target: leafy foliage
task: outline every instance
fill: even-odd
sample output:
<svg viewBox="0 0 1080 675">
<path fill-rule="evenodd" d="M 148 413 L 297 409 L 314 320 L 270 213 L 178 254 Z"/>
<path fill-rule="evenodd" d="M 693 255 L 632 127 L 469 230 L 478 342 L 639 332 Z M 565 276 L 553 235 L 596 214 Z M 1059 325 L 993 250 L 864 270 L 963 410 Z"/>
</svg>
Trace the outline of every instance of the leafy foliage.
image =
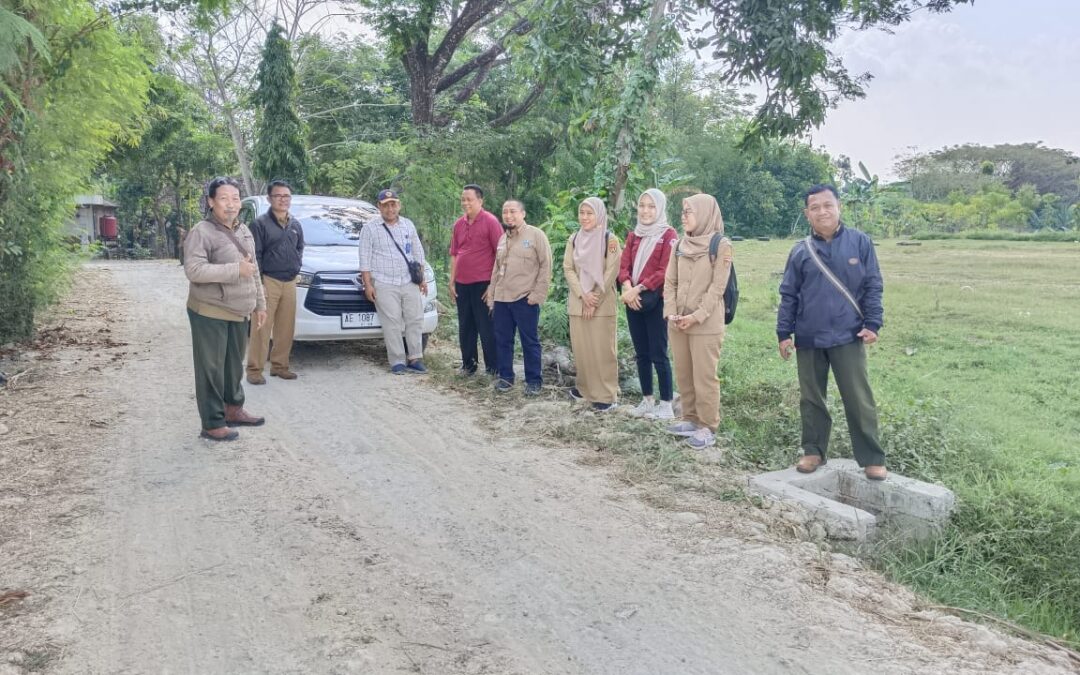
<svg viewBox="0 0 1080 675">
<path fill-rule="evenodd" d="M 41 51 L 23 50 L 20 64 L 5 74 L 5 82 L 21 87 L 35 85 L 19 122 L 11 128 L 3 146 L 4 157 L 10 158 L 9 170 L 0 174 L 0 318 L 0 342 L 28 336 L 32 331 L 34 310 L 53 298 L 61 287 L 68 258 L 60 244 L 64 226 L 71 216 L 74 196 L 86 186 L 96 165 L 116 143 L 133 143 L 139 130 L 139 117 L 145 105 L 150 76 L 142 47 L 130 36 L 121 35 L 110 15 L 98 12 L 88 0 L 52 0 L 47 3 L 14 3 L 13 12 L 25 16 L 41 33 L 48 26 L 48 61 Z"/>
</svg>

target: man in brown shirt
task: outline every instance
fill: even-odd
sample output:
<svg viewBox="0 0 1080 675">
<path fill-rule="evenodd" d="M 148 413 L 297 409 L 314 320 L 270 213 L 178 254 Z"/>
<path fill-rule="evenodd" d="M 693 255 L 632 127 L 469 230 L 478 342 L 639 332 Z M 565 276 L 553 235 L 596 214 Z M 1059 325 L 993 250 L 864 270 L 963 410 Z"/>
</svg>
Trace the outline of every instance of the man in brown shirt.
<svg viewBox="0 0 1080 675">
<path fill-rule="evenodd" d="M 498 378 L 494 386 L 498 392 L 511 390 L 514 380 L 513 359 L 515 330 L 520 337 L 524 359 L 526 384 L 524 393 L 529 396 L 538 395 L 543 384 L 541 370 L 541 349 L 538 331 L 540 307 L 546 300 L 551 280 L 551 249 L 547 238 L 543 231 L 526 223 L 525 207 L 519 200 L 509 200 L 504 203 L 502 213 L 506 231 L 499 241 L 490 285 L 484 299 L 493 312 Z"/>
</svg>

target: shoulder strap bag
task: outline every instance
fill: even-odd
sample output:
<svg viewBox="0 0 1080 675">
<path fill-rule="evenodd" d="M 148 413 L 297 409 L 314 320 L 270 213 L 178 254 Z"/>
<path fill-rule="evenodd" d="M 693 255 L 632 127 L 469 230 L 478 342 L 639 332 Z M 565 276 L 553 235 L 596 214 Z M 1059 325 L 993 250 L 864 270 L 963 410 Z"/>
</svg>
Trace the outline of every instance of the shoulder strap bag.
<svg viewBox="0 0 1080 675">
<path fill-rule="evenodd" d="M 850 291 L 841 281 L 824 263 L 820 258 L 812 243 L 812 236 L 808 236 L 804 241 L 805 247 L 811 259 L 830 282 L 846 299 L 854 309 L 858 315 L 860 319 L 864 318 L 863 312 L 858 303 Z"/>
<path fill-rule="evenodd" d="M 402 256 L 406 263 L 412 283 L 420 285 L 424 282 L 424 273 L 423 266 L 419 262 L 410 260 L 398 243 L 397 243 L 385 222 L 381 223 L 392 242 Z"/>
</svg>

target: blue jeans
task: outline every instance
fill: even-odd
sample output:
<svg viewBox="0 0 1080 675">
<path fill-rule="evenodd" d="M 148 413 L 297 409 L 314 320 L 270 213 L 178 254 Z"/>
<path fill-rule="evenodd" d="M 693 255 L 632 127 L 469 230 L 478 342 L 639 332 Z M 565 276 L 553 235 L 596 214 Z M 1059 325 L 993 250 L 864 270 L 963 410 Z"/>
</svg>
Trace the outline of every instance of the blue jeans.
<svg viewBox="0 0 1080 675">
<path fill-rule="evenodd" d="M 542 385 L 541 364 L 541 348 L 538 332 L 540 305 L 529 305 L 526 298 L 511 302 L 495 302 L 493 316 L 498 375 L 500 379 L 513 383 L 515 378 L 513 366 L 515 328 L 520 337 L 524 359 L 526 384 Z"/>
</svg>

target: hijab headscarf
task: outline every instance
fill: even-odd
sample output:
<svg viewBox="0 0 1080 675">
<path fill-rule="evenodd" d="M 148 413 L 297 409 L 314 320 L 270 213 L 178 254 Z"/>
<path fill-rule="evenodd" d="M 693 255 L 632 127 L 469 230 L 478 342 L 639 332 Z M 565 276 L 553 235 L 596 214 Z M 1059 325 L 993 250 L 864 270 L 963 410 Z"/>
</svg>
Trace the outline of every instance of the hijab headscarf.
<svg viewBox="0 0 1080 675">
<path fill-rule="evenodd" d="M 639 221 L 634 230 L 635 235 L 640 238 L 632 270 L 631 281 L 635 284 L 639 283 L 641 274 L 653 253 L 655 248 L 667 230 L 672 228 L 668 223 L 666 210 L 667 200 L 663 192 L 655 188 L 649 188 L 638 198 L 639 204 L 642 197 L 648 195 L 655 202 L 657 213 L 656 220 L 650 224 L 643 224 Z"/>
<path fill-rule="evenodd" d="M 608 229 L 606 208 L 602 200 L 596 197 L 588 197 L 582 204 L 590 207 L 595 213 L 595 226 L 590 230 L 579 229 L 574 238 L 573 260 L 578 272 L 583 292 L 591 292 L 597 288 L 602 288 L 604 283 L 604 252 L 607 238 L 606 234 Z"/>
<path fill-rule="evenodd" d="M 704 194 L 698 194 L 684 199 L 683 204 L 691 207 L 695 215 L 697 226 L 693 233 L 683 237 L 679 245 L 679 252 L 684 256 L 694 259 L 708 254 L 710 242 L 715 233 L 724 234 L 723 220 L 719 206 L 716 200 L 712 195 Z"/>
</svg>

